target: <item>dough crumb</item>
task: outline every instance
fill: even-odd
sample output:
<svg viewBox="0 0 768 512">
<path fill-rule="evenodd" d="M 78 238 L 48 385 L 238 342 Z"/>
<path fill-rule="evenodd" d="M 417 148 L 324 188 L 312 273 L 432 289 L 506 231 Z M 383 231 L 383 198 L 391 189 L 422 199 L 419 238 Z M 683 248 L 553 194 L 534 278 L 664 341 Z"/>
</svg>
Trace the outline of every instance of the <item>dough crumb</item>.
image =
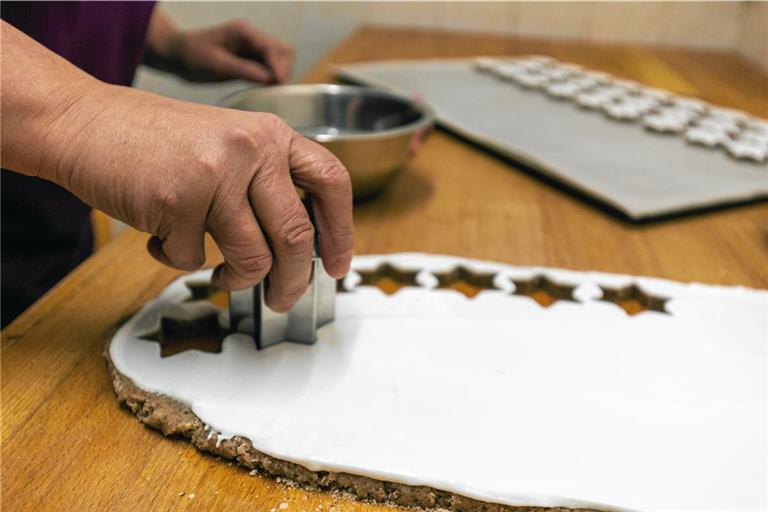
<svg viewBox="0 0 768 512">
<path fill-rule="evenodd" d="M 197 496 L 193 493 L 192 493 L 188 495 L 188 499 L 192 500 Z"/>
<path fill-rule="evenodd" d="M 250 477 L 251 476 L 256 476 L 258 473 L 256 469 L 254 469 L 249 472 Z"/>
<path fill-rule="evenodd" d="M 276 480 L 277 483 L 281 483 L 282 479 L 279 477 L 277 477 Z"/>
<path fill-rule="evenodd" d="M 279 504 L 279 508 L 280 510 L 284 510 L 288 508 L 289 506 L 287 502 L 283 502 Z"/>
</svg>

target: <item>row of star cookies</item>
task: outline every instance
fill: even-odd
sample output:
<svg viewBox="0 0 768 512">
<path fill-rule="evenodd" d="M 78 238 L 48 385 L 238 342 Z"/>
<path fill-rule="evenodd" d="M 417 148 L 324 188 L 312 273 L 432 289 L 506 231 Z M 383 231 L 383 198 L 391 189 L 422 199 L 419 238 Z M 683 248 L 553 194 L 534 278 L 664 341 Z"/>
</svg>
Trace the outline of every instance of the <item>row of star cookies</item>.
<svg viewBox="0 0 768 512">
<path fill-rule="evenodd" d="M 601 111 L 609 118 L 620 121 L 641 123 L 647 130 L 659 133 L 676 134 L 684 137 L 689 143 L 714 148 L 723 148 L 731 157 L 762 163 L 768 159 L 768 122 L 749 115 L 741 111 L 714 106 L 694 98 L 679 96 L 664 90 L 648 87 L 633 81 L 623 80 L 602 72 L 589 70 L 575 64 L 558 62 L 550 57 L 540 56 L 527 56 L 514 58 L 496 58 L 480 57 L 475 60 L 476 69 L 528 89 L 541 91 L 554 99 L 570 101 L 584 109 Z"/>
</svg>

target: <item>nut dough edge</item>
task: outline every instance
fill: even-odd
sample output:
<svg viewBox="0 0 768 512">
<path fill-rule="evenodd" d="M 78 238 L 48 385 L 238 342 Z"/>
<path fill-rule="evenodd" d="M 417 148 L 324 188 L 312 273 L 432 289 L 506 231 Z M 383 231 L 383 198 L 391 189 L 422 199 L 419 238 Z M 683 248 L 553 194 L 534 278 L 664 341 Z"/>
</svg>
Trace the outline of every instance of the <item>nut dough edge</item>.
<svg viewBox="0 0 768 512">
<path fill-rule="evenodd" d="M 595 512 L 590 509 L 577 509 L 558 507 L 513 506 L 489 503 L 425 486 L 414 486 L 377 480 L 368 477 L 329 471 L 311 471 L 297 464 L 267 455 L 255 449 L 248 438 L 238 436 L 217 441 L 216 436 L 209 436 L 204 423 L 184 404 L 168 396 L 140 389 L 131 379 L 121 374 L 115 367 L 108 353 L 109 342 L 103 353 L 106 360 L 113 387 L 119 404 L 129 409 L 142 423 L 161 432 L 166 436 L 179 436 L 187 439 L 198 449 L 234 462 L 250 470 L 257 470 L 260 474 L 287 480 L 307 490 L 340 493 L 362 501 L 409 508 L 463 512 Z"/>
</svg>

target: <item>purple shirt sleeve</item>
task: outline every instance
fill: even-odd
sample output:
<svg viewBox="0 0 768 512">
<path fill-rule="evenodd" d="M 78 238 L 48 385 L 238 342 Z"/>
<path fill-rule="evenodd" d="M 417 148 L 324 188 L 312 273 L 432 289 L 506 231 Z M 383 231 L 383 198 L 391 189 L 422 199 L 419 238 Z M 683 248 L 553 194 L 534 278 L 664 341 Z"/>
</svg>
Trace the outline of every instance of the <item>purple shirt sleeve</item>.
<svg viewBox="0 0 768 512">
<path fill-rule="evenodd" d="M 90 221 L 90 208 L 67 191 L 49 182 L 3 170 L 0 190 L 2 249 L 1 279 L 2 302 L 0 306 L 2 325 L 6 325 L 82 261 L 91 253 L 93 242 Z M 130 85 L 144 50 L 146 34 L 154 2 L 1 2 L 0 15 L 4 20 L 95 77 L 111 84 Z"/>
</svg>

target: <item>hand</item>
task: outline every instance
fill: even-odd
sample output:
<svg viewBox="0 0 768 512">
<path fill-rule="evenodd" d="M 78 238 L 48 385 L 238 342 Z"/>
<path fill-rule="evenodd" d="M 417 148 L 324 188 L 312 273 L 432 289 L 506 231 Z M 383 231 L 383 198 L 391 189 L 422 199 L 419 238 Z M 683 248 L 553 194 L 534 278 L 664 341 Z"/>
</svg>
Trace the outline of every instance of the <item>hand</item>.
<svg viewBox="0 0 768 512">
<path fill-rule="evenodd" d="M 177 31 L 165 17 L 153 18 L 148 37 L 149 52 L 146 59 L 149 64 L 162 69 L 168 69 L 189 80 L 196 81 L 217 81 L 233 79 L 244 79 L 263 84 L 282 83 L 289 78 L 294 60 L 293 49 L 282 42 L 262 32 L 257 31 L 248 21 L 234 21 L 212 28 L 194 31 Z M 156 16 L 163 16 L 160 11 Z"/>
<path fill-rule="evenodd" d="M 348 271 L 353 247 L 352 202 L 351 184 L 345 168 L 329 151 L 297 134 L 273 115 L 217 108 L 169 99 L 146 92 L 104 84 L 74 66 L 2 20 L 2 131 L 0 154 L 4 168 L 57 183 L 91 205 L 151 235 L 148 249 L 155 258 L 178 269 L 193 270 L 205 263 L 203 233 L 210 232 L 224 255 L 224 263 L 214 270 L 214 284 L 227 289 L 242 289 L 270 276 L 266 304 L 278 311 L 287 311 L 306 289 L 310 275 L 314 230 L 293 185 L 297 185 L 312 196 L 321 257 L 328 274 L 338 278 Z"/>
<path fill-rule="evenodd" d="M 184 270 L 198 269 L 205 261 L 203 237 L 206 230 L 213 236 L 226 260 L 214 270 L 213 284 L 228 289 L 241 289 L 255 284 L 269 274 L 270 284 L 266 297 L 267 305 L 277 311 L 286 311 L 306 291 L 310 276 L 314 231 L 294 184 L 312 196 L 319 239 L 319 252 L 328 273 L 338 279 L 348 271 L 353 248 L 352 203 L 351 185 L 346 169 L 329 151 L 297 134 L 274 115 L 230 110 L 177 101 L 136 90 L 97 83 L 51 125 L 46 145 L 52 161 L 43 163 L 50 177 L 90 204 L 136 228 L 153 234 L 148 246 L 149 252 L 162 263 Z"/>
</svg>

